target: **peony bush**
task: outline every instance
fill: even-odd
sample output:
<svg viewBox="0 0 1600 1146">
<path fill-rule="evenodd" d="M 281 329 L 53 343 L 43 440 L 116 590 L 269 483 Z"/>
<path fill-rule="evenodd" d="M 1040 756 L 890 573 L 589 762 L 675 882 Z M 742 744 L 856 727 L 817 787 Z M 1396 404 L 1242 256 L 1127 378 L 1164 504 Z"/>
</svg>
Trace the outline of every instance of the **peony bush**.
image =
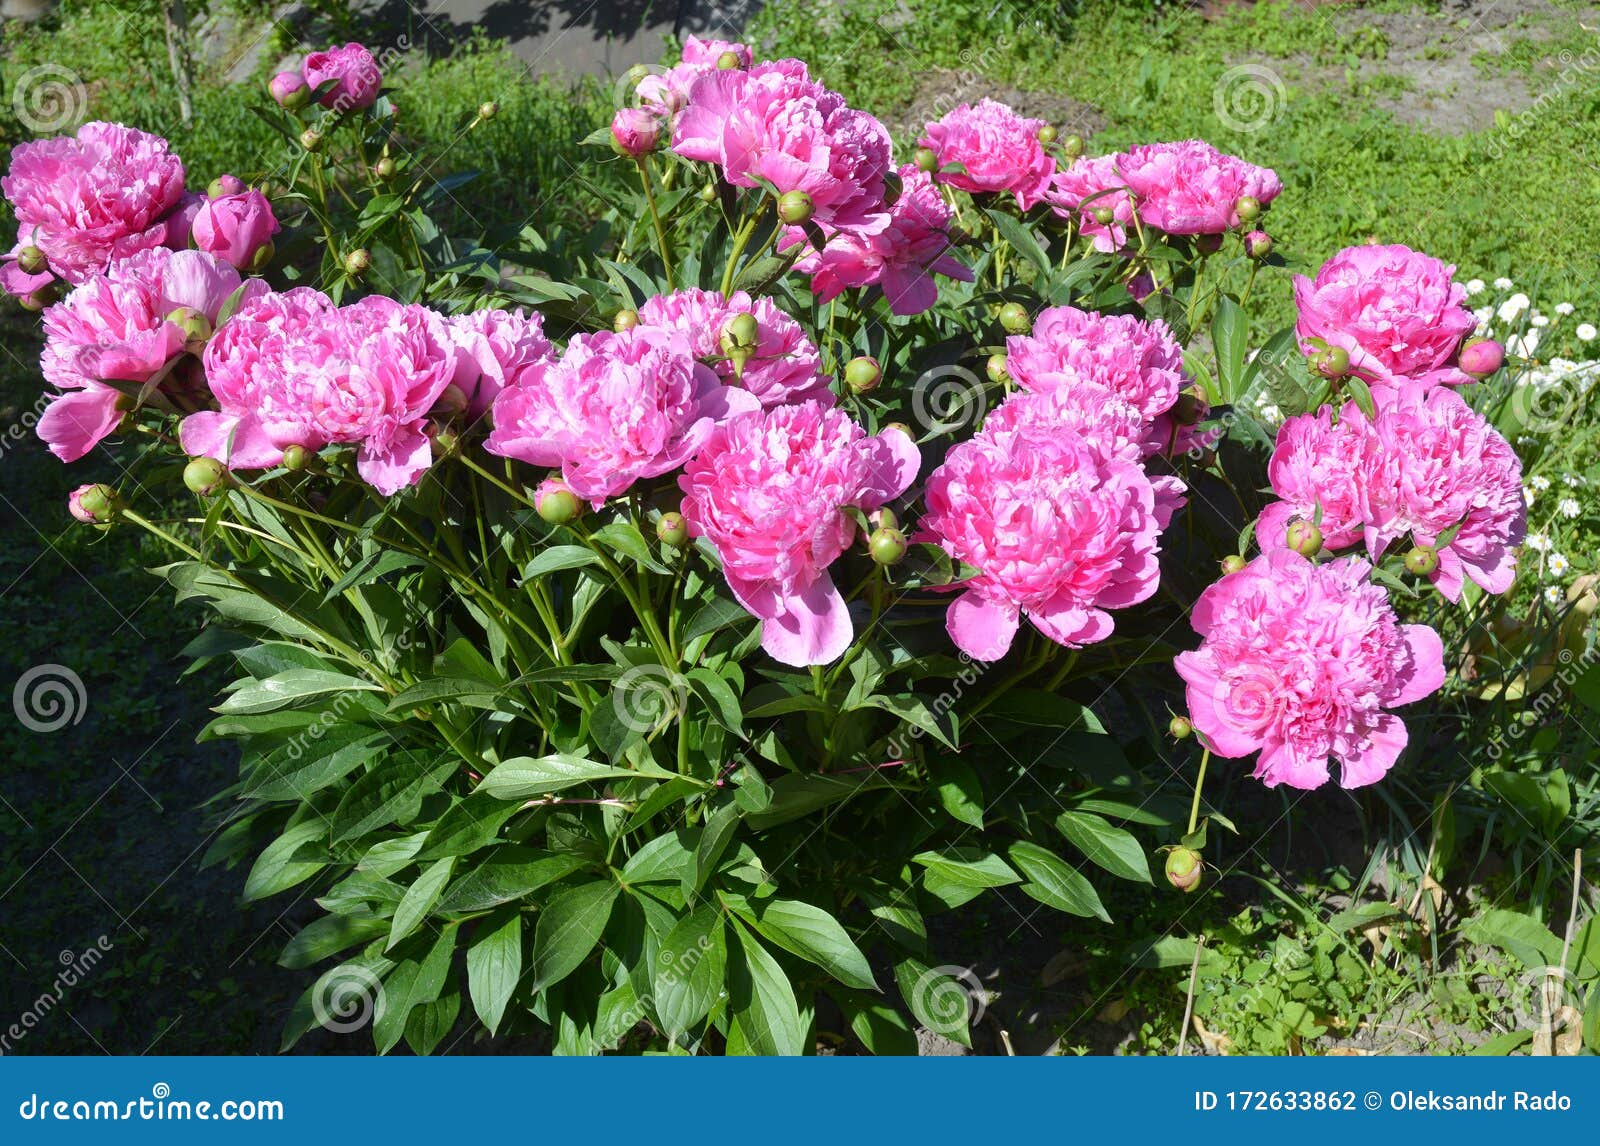
<svg viewBox="0 0 1600 1146">
<path fill-rule="evenodd" d="M 1458 666 L 1419 601 L 1468 602 L 1512 589 L 1526 517 L 1519 458 L 1475 400 L 1503 387 L 1501 346 L 1481 338 L 1451 266 L 1400 245 L 1350 248 L 1293 282 L 1299 322 L 1270 335 L 1251 324 L 1251 298 L 1287 272 L 1264 220 L 1285 185 L 1274 172 L 1190 140 L 1100 155 L 991 99 L 949 111 L 898 161 L 885 126 L 812 79 L 805 63 L 691 37 L 675 67 L 633 75 L 631 102 L 587 141 L 637 176 L 638 193 L 583 233 L 526 231 L 503 255 L 439 230 L 429 209 L 463 185 L 410 156 L 375 58 L 356 43 L 312 55 L 268 86 L 284 156 L 250 179 L 221 173 L 200 193 L 164 140 L 112 123 L 17 147 L 2 186 L 20 224 L 0 285 L 43 316 L 44 440 L 65 463 L 111 449 L 136 478 L 73 490 L 67 510 L 87 527 L 148 529 L 174 551 L 158 574 L 208 613 L 189 654 L 223 686 L 206 738 L 239 744 L 239 781 L 219 796 L 211 862 L 248 863 L 245 897 L 309 896 L 321 910 L 281 954 L 312 981 L 287 1020 L 286 1047 L 317 1025 L 425 1053 L 485 1034 L 542 1032 L 557 1052 L 804 1053 L 826 1029 L 879 1053 L 914 1053 L 917 1023 L 966 1041 L 928 921 L 1005 887 L 1059 914 L 1069 937 L 1108 922 L 1106 880 L 1198 889 L 1233 825 L 1205 796 L 1210 758 L 1247 759 L 1266 786 L 1374 785 L 1405 761 L 1407 707 L 1427 701 Z"/>
</svg>

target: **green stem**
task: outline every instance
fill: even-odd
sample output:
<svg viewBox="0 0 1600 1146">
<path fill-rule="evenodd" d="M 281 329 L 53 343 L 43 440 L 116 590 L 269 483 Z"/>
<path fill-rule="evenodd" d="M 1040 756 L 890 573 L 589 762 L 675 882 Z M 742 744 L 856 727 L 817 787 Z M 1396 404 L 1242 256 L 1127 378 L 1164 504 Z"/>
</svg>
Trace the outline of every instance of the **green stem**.
<svg viewBox="0 0 1600 1146">
<path fill-rule="evenodd" d="M 657 240 L 669 292 L 674 289 L 674 275 L 669 246 L 655 197 L 649 156 L 642 156 L 637 164 Z"/>
<path fill-rule="evenodd" d="M 1193 835 L 1197 828 L 1202 791 L 1207 768 L 1211 753 L 1209 748 L 1205 748 L 1201 760 L 1195 786 L 1188 824 L 1187 834 Z"/>
</svg>

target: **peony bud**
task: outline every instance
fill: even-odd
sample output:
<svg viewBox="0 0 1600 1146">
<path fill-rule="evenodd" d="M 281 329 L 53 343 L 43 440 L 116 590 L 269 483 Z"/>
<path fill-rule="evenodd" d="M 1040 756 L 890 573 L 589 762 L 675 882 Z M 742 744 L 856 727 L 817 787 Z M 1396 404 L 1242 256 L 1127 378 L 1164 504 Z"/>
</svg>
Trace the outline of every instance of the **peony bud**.
<svg viewBox="0 0 1600 1146">
<path fill-rule="evenodd" d="M 1172 737 L 1179 740 L 1186 739 L 1193 734 L 1193 726 L 1190 720 L 1181 715 L 1174 715 L 1169 722 L 1169 732 Z"/>
<path fill-rule="evenodd" d="M 494 119 L 497 115 L 499 110 L 497 103 L 491 101 L 482 103 L 477 112 L 478 119 L 485 121 Z"/>
<path fill-rule="evenodd" d="M 377 161 L 373 168 L 374 175 L 379 179 L 385 181 L 392 179 L 396 173 L 397 167 L 395 160 L 391 157 L 385 156 Z"/>
<path fill-rule="evenodd" d="M 269 83 L 269 92 L 276 103 L 290 111 L 296 111 L 306 106 L 311 100 L 311 89 L 300 72 L 283 71 L 275 75 Z"/>
<path fill-rule="evenodd" d="M 1110 226 L 1115 220 L 1115 211 L 1110 207 L 1102 205 L 1093 208 L 1091 213 L 1096 222 L 1103 226 Z"/>
<path fill-rule="evenodd" d="M 660 125 L 655 116 L 643 108 L 625 107 L 616 112 L 610 127 L 612 148 L 617 154 L 636 159 L 655 150 L 658 143 Z"/>
<path fill-rule="evenodd" d="M 1074 134 L 1066 137 L 1062 142 L 1062 152 L 1070 159 L 1075 159 L 1084 152 L 1084 142 L 1080 136 Z"/>
<path fill-rule="evenodd" d="M 879 565 L 893 565 L 903 559 L 908 548 L 905 536 L 898 528 L 888 527 L 880 527 L 872 533 L 868 540 L 868 546 L 871 559 Z"/>
<path fill-rule="evenodd" d="M 710 203 L 716 202 L 718 198 L 718 189 L 715 182 L 708 182 L 698 191 L 698 196 L 703 202 Z"/>
<path fill-rule="evenodd" d="M 90 484 L 80 486 L 69 495 L 68 502 L 69 512 L 74 519 L 86 524 L 95 524 L 110 520 L 112 515 L 108 508 L 116 505 L 116 494 L 108 487 Z"/>
<path fill-rule="evenodd" d="M 1437 549 L 1431 546 L 1418 545 L 1404 555 L 1404 565 L 1408 572 L 1418 576 L 1429 576 L 1438 569 L 1440 561 Z"/>
<path fill-rule="evenodd" d="M 1271 238 L 1266 232 L 1259 230 L 1253 230 L 1245 238 L 1246 252 L 1250 258 L 1258 260 L 1268 258 L 1273 248 L 1273 242 Z"/>
<path fill-rule="evenodd" d="M 891 422 L 884 425 L 880 433 L 895 431 L 899 432 L 914 440 L 915 436 L 907 424 L 900 422 Z"/>
<path fill-rule="evenodd" d="M 815 212 L 814 203 L 810 195 L 803 191 L 791 190 L 781 195 L 778 200 L 777 210 L 780 220 L 787 225 L 796 226 L 806 223 L 812 218 Z"/>
<path fill-rule="evenodd" d="M 1237 199 L 1235 205 L 1235 213 L 1242 222 L 1248 223 L 1253 221 L 1261 215 L 1262 205 L 1256 197 L 1246 195 Z"/>
<path fill-rule="evenodd" d="M 850 360 L 845 366 L 844 375 L 847 386 L 854 392 L 860 394 L 870 392 L 877 387 L 881 379 L 881 367 L 875 358 L 868 356 L 859 356 Z"/>
<path fill-rule="evenodd" d="M 1180 394 L 1171 411 L 1172 419 L 1180 425 L 1187 426 L 1195 425 L 1203 419 L 1208 411 L 1208 405 L 1196 394 L 1187 391 Z"/>
<path fill-rule="evenodd" d="M 188 307 L 179 307 L 166 315 L 165 321 L 177 326 L 183 332 L 185 340 L 185 350 L 192 354 L 200 354 L 213 332 L 213 325 L 204 313 Z"/>
<path fill-rule="evenodd" d="M 1201 882 L 1203 862 L 1199 854 L 1191 849 L 1183 847 L 1176 847 L 1168 852 L 1165 864 L 1165 873 L 1169 884 L 1179 891 L 1187 894 L 1197 890 Z"/>
<path fill-rule="evenodd" d="M 1288 547 L 1303 556 L 1309 558 L 1316 556 L 1323 548 L 1323 536 L 1319 526 L 1312 522 L 1297 518 L 1289 524 L 1286 533 L 1286 543 Z"/>
<path fill-rule="evenodd" d="M 257 252 L 280 228 L 269 201 L 259 190 L 245 189 L 239 192 L 215 196 L 204 201 L 191 222 L 190 243 L 196 249 L 215 256 L 237 268 L 249 268 Z"/>
<path fill-rule="evenodd" d="M 937 154 L 931 149 L 924 147 L 918 147 L 913 154 L 913 162 L 917 168 L 926 173 L 930 174 L 936 171 L 939 165 Z"/>
<path fill-rule="evenodd" d="M 208 186 L 206 194 L 208 198 L 214 199 L 227 195 L 238 195 L 245 192 L 246 186 L 242 180 L 232 174 L 223 174 L 214 179 Z"/>
<path fill-rule="evenodd" d="M 1010 379 L 1007 355 L 1003 353 L 997 353 L 989 356 L 986 362 L 985 372 L 990 381 L 1001 385 Z"/>
<path fill-rule="evenodd" d="M 1027 310 L 1020 303 L 1006 303 L 999 312 L 999 319 L 1003 328 L 1013 334 L 1027 334 L 1031 328 L 1031 318 Z"/>
<path fill-rule="evenodd" d="M 1213 254 L 1220 250 L 1222 245 L 1222 234 L 1201 234 L 1194 236 L 1195 248 L 1201 253 L 1207 255 Z"/>
<path fill-rule="evenodd" d="M 728 50 L 719 54 L 716 61 L 716 69 L 721 70 L 733 70 L 742 68 L 743 60 L 738 53 Z"/>
<path fill-rule="evenodd" d="M 1045 124 L 1036 131 L 1036 138 L 1043 145 L 1048 146 L 1058 138 L 1058 130 L 1053 125 Z"/>
<path fill-rule="evenodd" d="M 294 472 L 302 471 L 308 467 L 314 455 L 310 450 L 300 444 L 292 444 L 283 448 L 282 455 L 282 464 L 285 469 Z"/>
<path fill-rule="evenodd" d="M 1326 378 L 1333 379 L 1341 378 L 1349 372 L 1350 362 L 1348 351 L 1341 347 L 1330 347 L 1315 356 L 1313 361 L 1317 372 Z"/>
<path fill-rule="evenodd" d="M 17 253 L 16 261 L 18 269 L 24 274 L 31 276 L 41 275 L 47 273 L 49 269 L 47 256 L 43 250 L 37 246 L 31 244 L 22 247 Z"/>
<path fill-rule="evenodd" d="M 634 328 L 639 325 L 640 318 L 637 310 L 630 308 L 625 308 L 618 311 L 614 316 L 612 326 L 614 331 L 620 333 Z"/>
<path fill-rule="evenodd" d="M 19 298 L 19 304 L 26 310 L 33 312 L 40 312 L 60 299 L 61 292 L 57 284 L 52 282 L 33 291 Z"/>
<path fill-rule="evenodd" d="M 464 390 L 458 385 L 451 383 L 445 387 L 428 412 L 428 417 L 443 420 L 447 420 L 465 412 L 469 405 L 469 400 Z"/>
<path fill-rule="evenodd" d="M 756 345 L 759 335 L 759 328 L 757 320 L 754 315 L 748 312 L 740 312 L 732 316 L 725 326 L 721 336 L 721 346 L 726 353 L 739 348 L 752 348 Z"/>
<path fill-rule="evenodd" d="M 535 492 L 535 507 L 540 517 L 548 523 L 558 525 L 569 523 L 581 514 L 583 506 L 577 497 L 561 479 L 550 478 L 542 482 Z"/>
<path fill-rule="evenodd" d="M 1459 365 L 1462 371 L 1478 379 L 1484 378 L 1501 368 L 1504 361 L 1504 349 L 1501 343 L 1492 339 L 1482 338 L 1472 338 L 1463 345 L 1458 357 Z"/>
<path fill-rule="evenodd" d="M 1247 563 L 1241 555 L 1230 555 L 1221 560 L 1221 568 L 1224 575 L 1235 573 L 1244 569 Z"/>
<path fill-rule="evenodd" d="M 371 255 L 365 248 L 358 248 L 347 253 L 343 260 L 344 271 L 353 277 L 359 277 L 369 269 L 371 264 Z"/>
<path fill-rule="evenodd" d="M 868 520 L 874 529 L 881 528 L 898 528 L 899 520 L 893 510 L 887 507 L 881 507 L 868 515 Z"/>
<path fill-rule="evenodd" d="M 188 462 L 183 471 L 183 482 L 190 491 L 199 495 L 207 495 L 216 491 L 224 482 L 226 471 L 221 462 L 212 457 L 197 457 Z"/>
<path fill-rule="evenodd" d="M 306 128 L 299 137 L 302 148 L 308 152 L 317 152 L 322 147 L 323 137 L 320 131 L 315 128 Z"/>
<path fill-rule="evenodd" d="M 657 523 L 657 537 L 662 544 L 674 548 L 680 547 L 688 540 L 688 528 L 684 517 L 679 511 L 665 512 Z"/>
</svg>

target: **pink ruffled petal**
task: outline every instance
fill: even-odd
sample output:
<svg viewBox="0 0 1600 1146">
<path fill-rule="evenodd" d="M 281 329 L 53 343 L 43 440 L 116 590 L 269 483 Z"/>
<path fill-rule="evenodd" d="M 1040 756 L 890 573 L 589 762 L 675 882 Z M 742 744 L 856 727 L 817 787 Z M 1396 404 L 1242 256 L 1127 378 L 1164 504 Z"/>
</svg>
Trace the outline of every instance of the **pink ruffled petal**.
<svg viewBox="0 0 1600 1146">
<path fill-rule="evenodd" d="M 1020 624 L 1020 611 L 1016 607 L 986 599 L 976 592 L 969 590 L 952 601 L 947 612 L 946 629 L 955 644 L 975 660 L 994 661 L 1003 658 L 1010 648 Z"/>
<path fill-rule="evenodd" d="M 854 633 L 846 604 L 829 575 L 825 573 L 801 593 L 781 599 L 782 612 L 762 622 L 762 647 L 775 659 L 785 664 L 800 667 L 830 663 L 842 655 L 850 646 Z"/>
</svg>

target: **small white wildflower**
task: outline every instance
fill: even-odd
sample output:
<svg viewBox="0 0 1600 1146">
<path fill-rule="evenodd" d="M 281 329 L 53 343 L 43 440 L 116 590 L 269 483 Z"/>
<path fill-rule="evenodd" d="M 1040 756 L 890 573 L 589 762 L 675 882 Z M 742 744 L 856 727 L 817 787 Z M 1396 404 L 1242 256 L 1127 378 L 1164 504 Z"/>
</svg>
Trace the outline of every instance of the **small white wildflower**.
<svg viewBox="0 0 1600 1146">
<path fill-rule="evenodd" d="M 1567 316 L 1573 314 L 1575 309 L 1574 305 L 1568 302 L 1562 302 L 1554 305 L 1554 312 L 1559 316 Z"/>
<path fill-rule="evenodd" d="M 1541 475 L 1535 475 L 1529 479 L 1529 484 L 1536 490 L 1542 492 L 1549 489 L 1551 484 L 1548 478 Z"/>
<path fill-rule="evenodd" d="M 1529 308 L 1531 301 L 1526 294 L 1519 292 L 1514 294 L 1501 303 L 1497 311 L 1498 315 L 1503 322 L 1511 323 L 1515 321 L 1521 313 Z"/>
<path fill-rule="evenodd" d="M 1527 546 L 1534 551 L 1543 553 L 1551 549 L 1551 541 L 1547 534 L 1540 532 L 1528 536 L 1526 540 Z"/>
<path fill-rule="evenodd" d="M 1593 341 L 1600 332 L 1593 324 L 1587 323 L 1581 323 L 1576 328 L 1575 333 L 1577 338 L 1583 342 L 1588 342 Z"/>
<path fill-rule="evenodd" d="M 1567 558 L 1563 554 L 1553 552 L 1547 555 L 1547 568 L 1551 574 L 1559 577 L 1564 575 L 1570 570 L 1571 566 Z"/>
<path fill-rule="evenodd" d="M 1581 506 L 1575 498 L 1562 498 L 1557 505 L 1557 510 L 1564 518 L 1575 519 L 1581 515 Z"/>
<path fill-rule="evenodd" d="M 1475 309 L 1472 313 L 1478 324 L 1478 332 L 1486 335 L 1496 312 L 1491 305 Z"/>
<path fill-rule="evenodd" d="M 1486 289 L 1486 285 L 1483 280 L 1475 278 L 1470 280 L 1466 284 L 1466 290 L 1469 295 L 1476 295 L 1481 293 Z"/>
<path fill-rule="evenodd" d="M 1512 335 L 1507 338 L 1505 344 L 1507 353 L 1513 356 L 1523 358 L 1533 358 L 1541 339 L 1539 331 L 1535 329 L 1529 329 L 1520 335 Z"/>
<path fill-rule="evenodd" d="M 1551 585 L 1545 589 L 1543 595 L 1545 600 L 1550 606 L 1555 607 L 1560 605 L 1564 599 L 1564 595 L 1560 587 Z"/>
<path fill-rule="evenodd" d="M 1492 281 L 1495 289 L 1503 291 L 1512 289 L 1514 284 L 1511 279 L 1501 276 Z"/>
<path fill-rule="evenodd" d="M 1550 319 L 1546 316 L 1540 313 L 1534 312 L 1529 319 L 1532 326 L 1542 328 L 1549 325 Z"/>
<path fill-rule="evenodd" d="M 1582 484 L 1583 480 L 1580 475 L 1565 472 L 1562 476 L 1562 482 L 1570 488 L 1576 488 Z"/>
</svg>

